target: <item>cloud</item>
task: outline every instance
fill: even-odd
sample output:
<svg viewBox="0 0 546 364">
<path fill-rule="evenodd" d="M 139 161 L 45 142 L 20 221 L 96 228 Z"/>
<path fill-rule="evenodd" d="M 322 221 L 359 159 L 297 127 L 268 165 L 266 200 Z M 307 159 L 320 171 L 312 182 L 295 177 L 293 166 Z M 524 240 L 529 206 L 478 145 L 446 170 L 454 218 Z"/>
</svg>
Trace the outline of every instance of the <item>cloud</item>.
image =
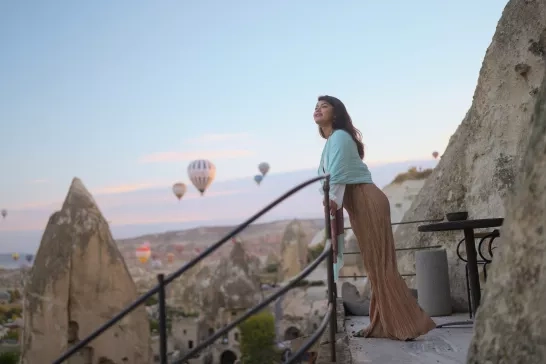
<svg viewBox="0 0 546 364">
<path fill-rule="evenodd" d="M 32 180 L 27 183 L 33 185 L 40 184 L 44 184 L 50 182 L 46 179 L 34 179 L 36 180 Z"/>
<path fill-rule="evenodd" d="M 205 134 L 199 137 L 192 140 L 191 141 L 192 144 L 212 142 L 219 142 L 237 140 L 248 138 L 250 137 L 250 133 L 242 132 L 240 133 L 236 133 L 214 134 Z"/>
<path fill-rule="evenodd" d="M 195 152 L 159 152 L 144 156 L 139 159 L 139 163 L 157 163 L 172 162 L 191 161 L 197 159 L 210 159 L 214 160 L 225 159 L 231 159 L 251 156 L 255 153 L 250 150 L 238 149 L 233 150 L 214 150 Z"/>
<path fill-rule="evenodd" d="M 135 184 L 125 184 L 106 187 L 101 188 L 93 191 L 92 194 L 103 195 L 116 194 L 120 194 L 142 190 L 157 187 L 164 186 L 167 184 L 157 183 L 139 183 Z"/>
</svg>

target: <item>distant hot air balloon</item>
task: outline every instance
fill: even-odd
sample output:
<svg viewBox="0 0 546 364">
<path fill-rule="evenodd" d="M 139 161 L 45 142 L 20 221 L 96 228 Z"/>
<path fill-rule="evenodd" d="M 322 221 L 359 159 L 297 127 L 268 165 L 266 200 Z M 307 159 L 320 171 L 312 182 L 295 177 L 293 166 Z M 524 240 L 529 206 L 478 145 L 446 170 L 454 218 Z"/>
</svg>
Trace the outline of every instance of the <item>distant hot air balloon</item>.
<svg viewBox="0 0 546 364">
<path fill-rule="evenodd" d="M 136 249 L 136 256 L 138 260 L 142 263 L 146 263 L 149 259 L 151 255 L 151 251 L 149 247 L 150 246 L 145 246 L 143 243 L 143 245 Z"/>
<path fill-rule="evenodd" d="M 8 213 L 6 209 L 2 209 L 0 213 L 2 217 L 2 218 L 6 218 L 6 217 Z"/>
<path fill-rule="evenodd" d="M 256 175 L 254 176 L 254 180 L 259 186 L 262 181 L 263 179 L 263 176 L 261 175 Z"/>
<path fill-rule="evenodd" d="M 27 254 L 25 257 L 26 261 L 30 263 L 33 259 L 33 255 L 31 254 Z"/>
<path fill-rule="evenodd" d="M 15 261 L 17 261 L 19 258 L 19 254 L 17 253 L 13 253 L 12 255 L 12 259 Z"/>
<path fill-rule="evenodd" d="M 432 154 L 433 158 L 436 159 L 438 158 L 439 154 L 437 151 L 434 151 Z"/>
<path fill-rule="evenodd" d="M 168 263 L 173 263 L 174 261 L 175 255 L 172 253 L 168 253 L 167 255 L 167 259 Z"/>
<path fill-rule="evenodd" d="M 215 165 L 211 162 L 207 160 L 201 159 L 203 160 L 196 160 L 190 163 L 187 169 L 188 174 L 190 179 L 192 183 L 200 192 L 203 197 L 206 190 L 214 180 L 216 173 L 216 169 Z"/>
<path fill-rule="evenodd" d="M 180 200 L 184 195 L 186 191 L 186 186 L 184 183 L 180 182 L 173 184 L 172 190 L 174 194 L 177 198 L 180 202 Z"/>
<path fill-rule="evenodd" d="M 270 168 L 270 166 L 267 162 L 263 162 L 258 165 L 258 168 L 261 174 L 264 176 L 267 174 Z"/>
</svg>

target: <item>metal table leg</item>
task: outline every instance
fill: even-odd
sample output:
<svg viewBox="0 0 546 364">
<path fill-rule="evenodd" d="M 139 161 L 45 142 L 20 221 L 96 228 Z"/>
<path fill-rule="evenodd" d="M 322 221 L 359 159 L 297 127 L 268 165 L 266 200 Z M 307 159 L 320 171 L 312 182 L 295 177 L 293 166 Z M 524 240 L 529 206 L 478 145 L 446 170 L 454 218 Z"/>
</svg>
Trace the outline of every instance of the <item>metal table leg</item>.
<svg viewBox="0 0 546 364">
<path fill-rule="evenodd" d="M 477 254 L 475 244 L 474 232 L 473 229 L 465 229 L 464 232 L 469 276 L 470 288 L 472 300 L 472 307 L 474 314 L 476 313 L 480 303 L 481 297 L 480 283 L 479 278 L 479 274 L 477 262 Z"/>
</svg>

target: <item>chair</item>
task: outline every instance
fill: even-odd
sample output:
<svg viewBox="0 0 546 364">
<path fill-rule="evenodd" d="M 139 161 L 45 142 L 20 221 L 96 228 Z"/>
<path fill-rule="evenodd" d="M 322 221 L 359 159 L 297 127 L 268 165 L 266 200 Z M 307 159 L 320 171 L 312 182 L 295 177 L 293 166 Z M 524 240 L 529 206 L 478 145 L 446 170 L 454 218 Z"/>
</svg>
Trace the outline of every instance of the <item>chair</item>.
<svg viewBox="0 0 546 364">
<path fill-rule="evenodd" d="M 475 234 L 475 238 L 480 240 L 477 251 L 479 258 L 477 261 L 477 264 L 482 266 L 483 270 L 484 280 L 487 280 L 487 265 L 491 263 L 493 258 L 493 250 L 497 248 L 493 246 L 494 240 L 500 236 L 500 232 L 496 229 L 490 232 L 478 233 Z M 465 273 L 468 304 L 469 310 L 469 315 L 471 319 L 474 313 L 472 309 L 471 300 L 468 266 L 467 259 L 463 257 L 461 251 L 461 247 L 464 246 L 465 239 L 464 238 L 458 243 L 456 252 L 458 257 L 461 261 L 465 262 Z M 485 242 L 488 238 L 490 240 L 486 246 Z M 487 247 L 487 254 L 482 250 Z M 485 255 L 489 255 L 488 259 Z"/>
</svg>

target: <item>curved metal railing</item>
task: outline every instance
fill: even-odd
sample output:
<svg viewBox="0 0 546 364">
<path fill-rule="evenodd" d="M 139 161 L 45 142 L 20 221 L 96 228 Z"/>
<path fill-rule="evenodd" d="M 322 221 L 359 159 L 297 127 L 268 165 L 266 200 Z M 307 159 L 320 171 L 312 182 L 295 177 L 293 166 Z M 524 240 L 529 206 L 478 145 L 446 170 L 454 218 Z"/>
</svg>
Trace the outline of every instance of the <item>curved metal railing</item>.
<svg viewBox="0 0 546 364">
<path fill-rule="evenodd" d="M 290 364 L 294 363 L 304 355 L 307 350 L 315 344 L 330 323 L 330 337 L 329 342 L 330 346 L 331 362 L 336 362 L 335 344 L 336 322 L 336 291 L 333 273 L 333 252 L 331 244 L 331 233 L 330 216 L 328 208 L 329 182 L 329 175 L 325 174 L 308 180 L 296 186 L 272 202 L 240 225 L 220 240 L 206 249 L 196 257 L 174 272 L 167 276 L 161 274 L 157 276 L 158 284 L 140 297 L 104 324 L 69 349 L 53 362 L 53 364 L 60 364 L 75 354 L 154 295 L 158 293 L 160 348 L 160 364 L 167 364 L 167 332 L 165 294 L 165 286 L 169 284 L 219 248 L 277 205 L 300 190 L 320 180 L 325 180 L 323 187 L 325 206 L 324 210 L 326 235 L 327 244 L 321 254 L 297 276 L 284 286 L 280 288 L 277 292 L 246 312 L 239 318 L 215 333 L 176 362 L 180 364 L 208 346 L 246 319 L 259 311 L 294 287 L 314 270 L 322 261 L 327 260 L 328 304 L 327 312 L 318 328 L 296 353 L 291 356 L 285 363 Z"/>
</svg>

